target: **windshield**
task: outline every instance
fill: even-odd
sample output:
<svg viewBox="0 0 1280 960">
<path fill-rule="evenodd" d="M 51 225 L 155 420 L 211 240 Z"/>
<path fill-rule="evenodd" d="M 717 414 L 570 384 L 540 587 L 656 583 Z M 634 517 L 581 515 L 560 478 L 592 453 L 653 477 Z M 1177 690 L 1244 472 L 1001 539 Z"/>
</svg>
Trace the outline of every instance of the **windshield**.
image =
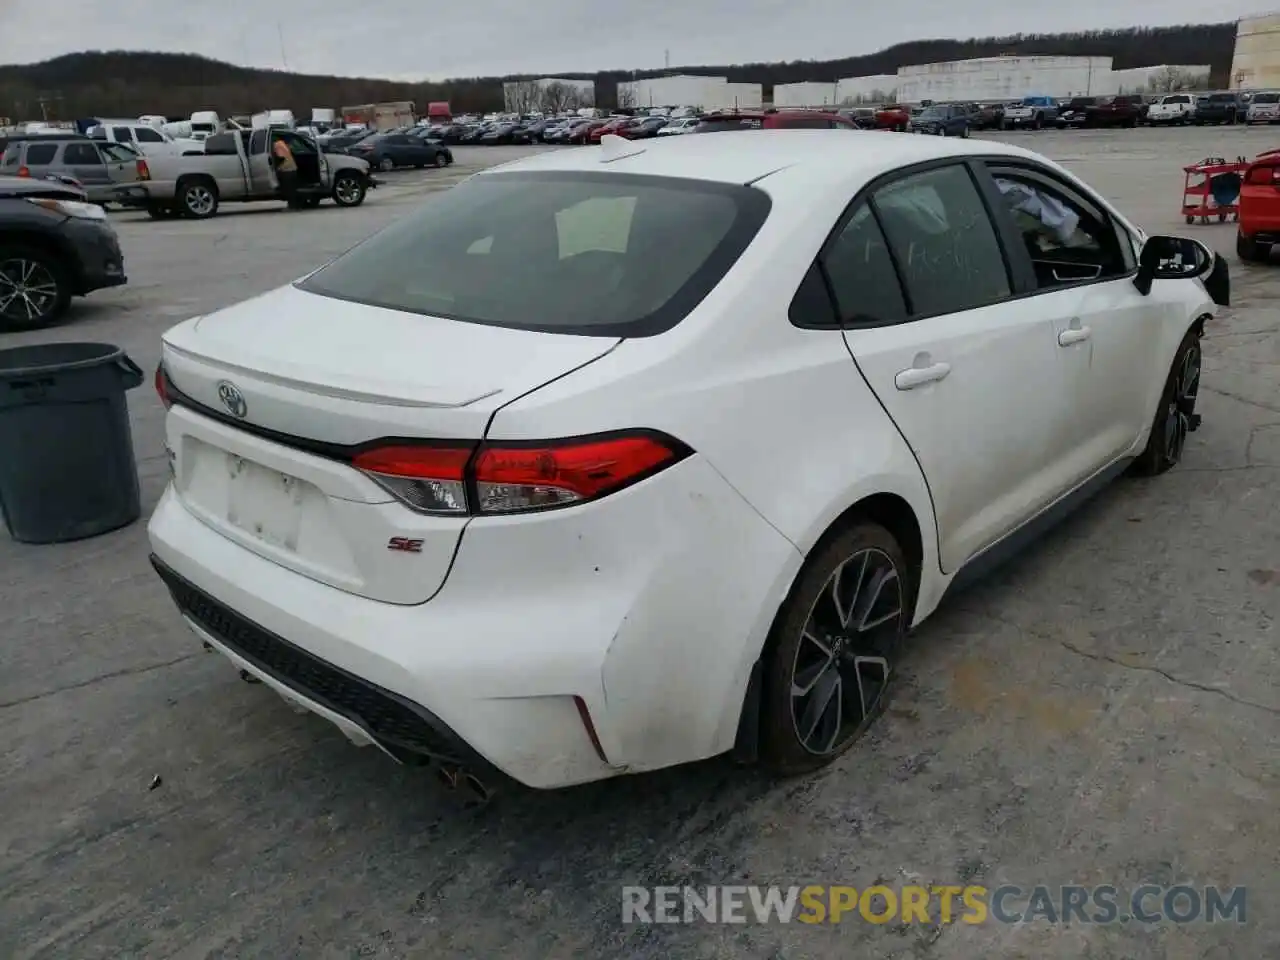
<svg viewBox="0 0 1280 960">
<path fill-rule="evenodd" d="M 1209 97 L 1209 101 L 1215 103 L 1227 103 L 1234 102 L 1236 98 L 1231 94 L 1216 94 Z"/>
<path fill-rule="evenodd" d="M 921 119 L 935 119 L 943 117 L 945 112 L 941 107 L 928 107 L 919 115 Z"/>
<path fill-rule="evenodd" d="M 1264 103 L 1269 104 L 1280 103 L 1280 93 L 1259 93 L 1253 97 L 1253 103 Z"/>
<path fill-rule="evenodd" d="M 378 233 L 297 285 L 307 292 L 407 312 L 520 329 L 607 336 L 646 336 L 673 327 L 716 286 L 754 237 L 767 216 L 770 203 L 764 192 L 737 184 L 597 172 L 554 172 L 481 174 L 436 197 L 418 213 Z"/>
</svg>

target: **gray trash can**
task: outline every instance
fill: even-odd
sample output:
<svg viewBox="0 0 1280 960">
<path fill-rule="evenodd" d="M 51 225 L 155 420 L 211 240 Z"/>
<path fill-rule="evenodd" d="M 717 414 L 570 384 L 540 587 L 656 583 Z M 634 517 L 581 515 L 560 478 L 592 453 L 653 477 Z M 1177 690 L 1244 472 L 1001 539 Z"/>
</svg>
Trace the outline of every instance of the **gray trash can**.
<svg viewBox="0 0 1280 960">
<path fill-rule="evenodd" d="M 136 521 L 141 513 L 139 485 L 125 393 L 145 380 L 142 370 L 117 346 L 91 343 L 54 343 L 0 350 L 0 512 L 13 539 L 23 543 L 44 544 L 82 539 L 117 529 Z"/>
</svg>

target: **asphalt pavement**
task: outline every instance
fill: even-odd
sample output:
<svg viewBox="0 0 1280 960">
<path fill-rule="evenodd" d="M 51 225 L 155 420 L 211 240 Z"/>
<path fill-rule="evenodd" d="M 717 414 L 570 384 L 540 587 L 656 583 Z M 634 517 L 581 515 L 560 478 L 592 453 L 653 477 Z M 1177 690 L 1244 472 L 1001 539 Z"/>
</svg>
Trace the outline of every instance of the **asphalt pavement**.
<svg viewBox="0 0 1280 960">
<path fill-rule="evenodd" d="M 1067 163 L 1152 232 L 1189 232 L 1231 255 L 1236 303 L 1207 329 L 1201 408 L 1205 420 L 1177 470 L 1151 481 L 1122 480 L 986 583 L 947 604 L 914 636 L 893 707 L 871 735 L 826 772 L 781 784 L 719 761 L 555 793 L 509 793 L 485 809 L 467 809 L 428 773 L 355 748 L 320 718 L 295 713 L 265 687 L 245 685 L 222 658 L 202 652 L 148 565 L 144 524 L 81 543 L 37 548 L 0 540 L 0 956 L 57 960 L 141 958 L 586 958 L 820 960 L 839 958 L 1231 960 L 1280 956 L 1280 928 L 1271 894 L 1280 889 L 1280 702 L 1276 618 L 1280 613 L 1280 267 L 1236 263 L 1233 225 L 1184 226 L 1179 213 L 1182 165 L 1210 155 L 1254 154 L 1280 140 L 1270 128 L 1002 134 Z M 166 327 L 288 283 L 482 166 L 519 156 L 519 148 L 459 149 L 453 169 L 391 175 L 362 208 L 285 212 L 270 204 L 231 208 L 208 222 L 153 222 L 137 214 L 116 214 L 131 282 L 81 301 L 55 330 L 0 338 L 0 346 L 71 339 L 116 342 L 149 371 Z M 623 885 L 810 884 L 874 885 L 1223 885 L 1249 888 L 1245 923 L 913 923 L 623 925 Z M 166 476 L 160 401 L 144 386 L 129 397 L 146 509 L 156 503 Z"/>
</svg>

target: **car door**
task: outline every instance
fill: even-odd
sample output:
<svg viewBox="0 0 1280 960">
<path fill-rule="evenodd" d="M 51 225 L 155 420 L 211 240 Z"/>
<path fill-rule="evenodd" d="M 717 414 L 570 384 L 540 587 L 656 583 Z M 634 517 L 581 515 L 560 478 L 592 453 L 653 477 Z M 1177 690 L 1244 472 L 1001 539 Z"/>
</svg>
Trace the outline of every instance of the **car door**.
<svg viewBox="0 0 1280 960">
<path fill-rule="evenodd" d="M 129 148 L 118 144 L 110 143 L 98 143 L 97 148 L 107 169 L 107 175 L 112 187 L 139 181 L 138 162 L 139 155 Z"/>
<path fill-rule="evenodd" d="M 247 161 L 249 185 L 253 196 L 273 196 L 278 188 L 278 180 L 270 149 L 270 130 L 263 128 L 252 130 L 249 137 Z"/>
<path fill-rule="evenodd" d="M 110 191 L 111 183 L 106 162 L 95 143 L 87 141 L 64 143 L 60 167 L 83 184 L 91 199 L 95 201 L 105 199 Z"/>
<path fill-rule="evenodd" d="M 1062 400 L 1071 449 L 1064 462 L 1066 481 L 1074 487 L 1128 451 L 1149 420 L 1148 396 L 1155 358 L 1150 345 L 1160 342 L 1160 329 L 1168 308 L 1158 297 L 1143 297 L 1132 283 L 1138 267 L 1132 241 L 1097 198 L 1035 162 L 991 162 L 986 165 L 1002 200 L 997 212 L 1018 233 L 1021 254 L 1030 259 L 1036 288 L 1030 298 L 1053 325 L 1057 356 L 1066 390 Z"/>
<path fill-rule="evenodd" d="M 822 256 L 846 323 L 845 340 L 857 366 L 916 456 L 933 498 L 942 567 L 951 573 L 1036 513 L 1058 495 L 1055 464 L 1060 454 L 1061 381 L 1051 321 L 1033 305 L 1014 297 L 1018 286 L 970 165 L 958 160 L 919 166 L 875 187 L 853 210 Z"/>
<path fill-rule="evenodd" d="M 58 142 L 45 143 L 28 141 L 21 167 L 26 169 L 31 178 L 39 179 L 56 172 L 53 166 L 57 157 L 59 146 Z"/>
</svg>

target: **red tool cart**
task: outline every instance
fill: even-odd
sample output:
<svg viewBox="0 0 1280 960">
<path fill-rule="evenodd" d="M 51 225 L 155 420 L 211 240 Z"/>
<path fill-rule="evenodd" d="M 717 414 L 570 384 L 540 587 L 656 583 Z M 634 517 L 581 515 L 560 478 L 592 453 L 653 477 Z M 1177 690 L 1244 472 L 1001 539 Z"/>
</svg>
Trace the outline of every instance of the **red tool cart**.
<svg viewBox="0 0 1280 960">
<path fill-rule="evenodd" d="M 1197 219 L 1205 225 L 1215 216 L 1219 222 L 1225 222 L 1229 217 L 1238 221 L 1239 215 L 1238 201 L 1243 174 L 1250 162 L 1243 157 L 1238 157 L 1236 161 L 1230 162 L 1222 158 L 1209 158 L 1190 166 L 1184 167 L 1185 178 L 1183 194 L 1182 211 L 1187 224 L 1194 224 Z"/>
</svg>

